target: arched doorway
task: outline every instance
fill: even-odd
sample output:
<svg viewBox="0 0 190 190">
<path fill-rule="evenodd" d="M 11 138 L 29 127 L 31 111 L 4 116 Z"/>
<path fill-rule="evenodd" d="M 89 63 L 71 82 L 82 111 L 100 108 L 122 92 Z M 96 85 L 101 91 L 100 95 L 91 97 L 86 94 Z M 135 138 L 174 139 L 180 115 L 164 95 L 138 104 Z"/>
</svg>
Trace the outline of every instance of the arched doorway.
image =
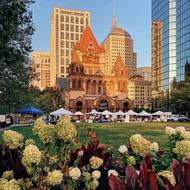
<svg viewBox="0 0 190 190">
<path fill-rule="evenodd" d="M 125 112 L 129 110 L 129 103 L 128 102 L 124 102 L 123 107 L 123 111 Z"/>
<path fill-rule="evenodd" d="M 101 100 L 100 102 L 99 100 L 98 107 L 98 111 L 100 111 L 101 112 L 109 109 L 109 104 L 107 100 Z"/>
<path fill-rule="evenodd" d="M 76 104 L 76 111 L 81 111 L 82 112 L 83 103 L 80 101 L 79 100 Z"/>
</svg>

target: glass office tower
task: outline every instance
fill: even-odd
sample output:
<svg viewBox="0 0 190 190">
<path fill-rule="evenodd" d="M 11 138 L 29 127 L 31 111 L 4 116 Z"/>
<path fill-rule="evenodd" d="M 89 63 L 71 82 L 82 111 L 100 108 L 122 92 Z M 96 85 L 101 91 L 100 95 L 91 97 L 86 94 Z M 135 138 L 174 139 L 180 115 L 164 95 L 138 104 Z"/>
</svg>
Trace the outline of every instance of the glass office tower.
<svg viewBox="0 0 190 190">
<path fill-rule="evenodd" d="M 190 66 L 190 0 L 177 0 L 176 2 L 177 12 L 176 10 L 177 20 L 176 19 L 177 27 L 177 67 L 177 82 L 182 82 L 190 75 L 189 70 Z"/>
<path fill-rule="evenodd" d="M 173 84 L 174 79 L 175 81 L 176 75 L 176 0 L 152 0 L 152 94 L 153 98 L 163 95 L 171 91 Z"/>
</svg>

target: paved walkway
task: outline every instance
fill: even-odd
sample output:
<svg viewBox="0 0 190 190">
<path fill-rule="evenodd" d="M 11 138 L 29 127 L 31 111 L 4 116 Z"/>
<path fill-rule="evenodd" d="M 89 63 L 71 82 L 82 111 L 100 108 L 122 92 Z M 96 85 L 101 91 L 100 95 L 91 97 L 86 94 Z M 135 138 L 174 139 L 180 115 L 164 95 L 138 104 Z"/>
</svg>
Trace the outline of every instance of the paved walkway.
<svg viewBox="0 0 190 190">
<path fill-rule="evenodd" d="M 17 126 L 21 127 L 25 127 L 30 125 L 28 124 L 12 124 L 14 125 L 10 125 L 9 127 L 0 128 L 0 132 L 2 132 L 2 131 L 10 129 L 14 127 L 19 127 Z"/>
</svg>

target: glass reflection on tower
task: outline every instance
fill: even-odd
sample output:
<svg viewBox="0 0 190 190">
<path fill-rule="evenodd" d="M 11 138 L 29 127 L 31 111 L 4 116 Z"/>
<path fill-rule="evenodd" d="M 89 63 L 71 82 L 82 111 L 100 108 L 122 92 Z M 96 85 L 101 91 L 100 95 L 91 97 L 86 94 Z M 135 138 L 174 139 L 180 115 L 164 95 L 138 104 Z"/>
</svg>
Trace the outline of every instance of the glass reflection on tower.
<svg viewBox="0 0 190 190">
<path fill-rule="evenodd" d="M 154 98 L 172 90 L 172 85 L 174 80 L 176 76 L 176 0 L 152 0 L 152 75 L 153 73 L 152 80 L 152 94 Z"/>
<path fill-rule="evenodd" d="M 178 0 L 176 5 L 177 7 L 177 13 L 176 11 L 177 19 L 177 82 L 182 82 L 186 79 L 187 81 L 187 75 L 189 78 L 189 72 L 190 54 L 190 0 Z"/>
</svg>

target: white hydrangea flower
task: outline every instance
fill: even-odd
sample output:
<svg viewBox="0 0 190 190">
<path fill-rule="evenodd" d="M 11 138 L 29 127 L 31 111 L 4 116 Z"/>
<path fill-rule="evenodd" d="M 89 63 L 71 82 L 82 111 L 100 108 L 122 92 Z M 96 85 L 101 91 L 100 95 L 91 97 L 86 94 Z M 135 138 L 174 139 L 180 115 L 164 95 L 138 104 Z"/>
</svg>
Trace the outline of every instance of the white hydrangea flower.
<svg viewBox="0 0 190 190">
<path fill-rule="evenodd" d="M 157 142 L 155 142 L 151 144 L 149 148 L 151 152 L 152 151 L 158 152 L 159 150 L 159 146 Z"/>
<path fill-rule="evenodd" d="M 123 154 L 127 152 L 128 150 L 128 149 L 125 145 L 121 145 L 118 150 L 119 152 Z"/>
<path fill-rule="evenodd" d="M 186 131 L 185 133 L 181 135 L 184 140 L 190 140 L 190 131 Z"/>
<path fill-rule="evenodd" d="M 92 172 L 92 177 L 98 180 L 101 176 L 101 172 L 98 170 L 96 170 Z"/>
<path fill-rule="evenodd" d="M 74 167 L 70 167 L 69 170 L 69 176 L 73 179 L 77 180 L 81 175 L 81 172 L 79 168 L 78 167 L 72 168 Z"/>
<path fill-rule="evenodd" d="M 173 135 L 177 134 L 176 133 L 175 129 L 167 126 L 165 129 L 165 134 L 169 135 L 169 136 Z"/>
<path fill-rule="evenodd" d="M 179 133 L 181 135 L 185 134 L 186 130 L 184 127 L 177 127 L 175 130 L 176 134 Z"/>
<path fill-rule="evenodd" d="M 108 172 L 108 176 L 109 178 L 111 174 L 115 176 L 119 176 L 118 172 L 115 170 L 109 170 Z"/>
</svg>

